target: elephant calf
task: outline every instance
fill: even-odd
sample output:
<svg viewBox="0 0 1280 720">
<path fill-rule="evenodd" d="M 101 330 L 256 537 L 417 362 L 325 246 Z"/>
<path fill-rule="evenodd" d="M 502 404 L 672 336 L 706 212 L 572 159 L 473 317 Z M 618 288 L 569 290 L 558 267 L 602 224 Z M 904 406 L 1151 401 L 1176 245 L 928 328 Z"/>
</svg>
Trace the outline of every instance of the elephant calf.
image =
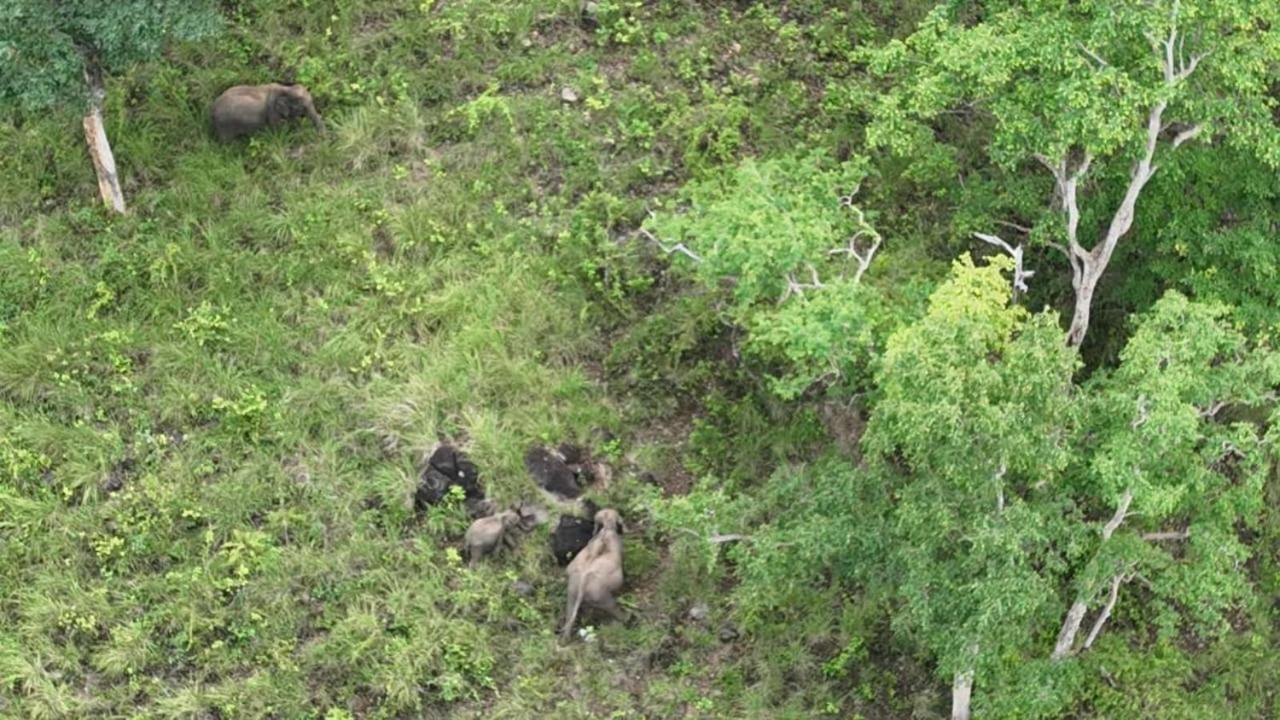
<svg viewBox="0 0 1280 720">
<path fill-rule="evenodd" d="M 211 109 L 211 118 L 215 133 L 220 141 L 227 142 L 249 135 L 267 126 L 275 126 L 296 118 L 307 116 L 318 131 L 323 131 L 325 126 L 313 103 L 311 95 L 305 87 L 300 85 L 271 83 L 272 84 L 234 86 L 223 92 L 214 102 Z"/>
<path fill-rule="evenodd" d="M 469 565 L 474 566 L 485 556 L 496 552 L 501 548 L 514 549 L 516 541 L 515 529 L 526 529 L 527 520 L 522 510 L 517 508 L 494 515 L 475 520 L 465 533 L 464 543 Z"/>
<path fill-rule="evenodd" d="M 578 614 L 583 604 L 603 610 L 617 620 L 622 620 L 623 616 L 613 596 L 623 585 L 621 532 L 625 529 L 619 515 L 614 509 L 604 509 L 595 514 L 596 531 L 592 539 L 568 566 L 568 593 L 565 623 L 561 633 L 564 640 L 569 637 Z"/>
</svg>

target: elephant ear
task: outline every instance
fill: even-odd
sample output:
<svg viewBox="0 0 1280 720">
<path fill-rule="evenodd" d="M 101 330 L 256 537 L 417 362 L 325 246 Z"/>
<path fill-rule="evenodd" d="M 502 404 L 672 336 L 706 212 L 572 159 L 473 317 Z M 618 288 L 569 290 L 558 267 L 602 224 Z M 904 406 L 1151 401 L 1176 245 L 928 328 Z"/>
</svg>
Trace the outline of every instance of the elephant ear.
<svg viewBox="0 0 1280 720">
<path fill-rule="evenodd" d="M 288 119 L 293 117 L 293 110 L 294 104 L 289 96 L 285 93 L 276 93 L 271 101 L 271 115 L 277 119 Z"/>
</svg>

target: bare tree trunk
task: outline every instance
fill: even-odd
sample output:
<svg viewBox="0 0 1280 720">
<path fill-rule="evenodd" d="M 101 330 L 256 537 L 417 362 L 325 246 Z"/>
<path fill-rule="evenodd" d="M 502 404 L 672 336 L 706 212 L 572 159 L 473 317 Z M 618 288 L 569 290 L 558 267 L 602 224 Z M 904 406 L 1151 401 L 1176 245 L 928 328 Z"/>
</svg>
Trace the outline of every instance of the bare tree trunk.
<svg viewBox="0 0 1280 720">
<path fill-rule="evenodd" d="M 83 120 L 84 133 L 97 176 L 100 193 L 105 204 L 116 213 L 125 213 L 126 209 L 113 154 L 106 133 L 102 113 L 103 104 L 105 97 L 105 89 L 100 69 L 91 60 L 86 63 L 85 77 L 90 96 L 90 108 Z"/>
<path fill-rule="evenodd" d="M 1083 645 L 1084 649 L 1090 648 L 1110 616 L 1118 599 L 1118 592 L 1121 585 L 1126 579 L 1121 573 L 1113 577 L 1111 588 L 1108 600 L 1095 622 Z"/>
<path fill-rule="evenodd" d="M 1074 647 L 1077 636 L 1088 606 L 1089 594 L 1082 592 L 1073 603 L 1068 612 L 1061 629 L 1051 656 L 1051 661 L 1060 661 L 1069 655 Z M 1125 490 L 1112 517 L 1102 529 L 1102 542 L 1106 543 L 1123 522 L 1126 517 L 1133 498 L 1132 488 Z M 1095 625 L 1095 630 L 1091 633 L 1086 648 L 1092 642 L 1114 605 L 1116 592 L 1118 588 L 1118 582 L 1113 588 L 1112 595 L 1105 614 Z M 1146 420 L 1140 413 L 1139 420 L 1135 420 L 1135 425 Z"/>
<path fill-rule="evenodd" d="M 951 720 L 970 720 L 970 706 L 974 675 L 974 671 L 971 669 L 966 671 L 956 673 L 953 680 L 952 697 L 952 707 Z"/>
<path fill-rule="evenodd" d="M 1080 182 L 1088 172 L 1093 159 L 1088 152 L 1074 166 L 1070 154 L 1056 160 L 1037 154 L 1036 159 L 1048 168 L 1055 178 L 1055 194 L 1066 216 L 1066 245 L 1049 244 L 1065 254 L 1071 266 L 1073 288 L 1076 294 L 1072 321 L 1067 338 L 1069 345 L 1079 348 L 1087 334 L 1093 297 L 1097 284 L 1108 265 L 1118 243 L 1132 227 L 1140 194 L 1157 169 L 1153 161 L 1161 135 L 1169 127 L 1162 118 L 1169 101 L 1161 98 L 1149 109 L 1144 147 L 1130 172 L 1129 183 L 1120 204 L 1113 214 L 1106 232 L 1092 249 L 1085 249 L 1078 238 L 1080 216 L 1078 192 Z M 1163 40 L 1148 38 L 1161 62 L 1166 89 L 1172 89 L 1190 76 L 1207 53 L 1195 54 L 1188 60 L 1182 52 L 1186 36 L 1178 31 L 1178 2 L 1172 4 L 1169 35 Z M 1199 135 L 1203 127 L 1197 124 L 1178 132 L 1169 143 L 1173 149 Z M 1097 59 L 1096 55 L 1086 49 L 1086 53 Z"/>
<path fill-rule="evenodd" d="M 1101 272 L 1094 272 L 1094 267 L 1086 267 L 1083 271 L 1075 292 L 1074 312 L 1066 340 L 1071 347 L 1079 347 L 1082 343 L 1089 328 L 1092 300 L 1097 284 L 1101 277 Z"/>
<path fill-rule="evenodd" d="M 1069 654 L 1073 647 L 1088 605 L 1083 600 L 1077 599 L 1071 606 L 1061 629 L 1051 656 L 1051 660 L 1058 661 L 1064 658 Z"/>
</svg>

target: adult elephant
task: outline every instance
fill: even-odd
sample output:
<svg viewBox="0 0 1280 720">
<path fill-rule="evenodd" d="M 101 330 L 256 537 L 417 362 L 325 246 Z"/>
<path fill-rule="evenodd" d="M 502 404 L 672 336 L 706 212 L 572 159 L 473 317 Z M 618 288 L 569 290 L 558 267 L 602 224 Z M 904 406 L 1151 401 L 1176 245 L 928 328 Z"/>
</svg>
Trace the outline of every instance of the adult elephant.
<svg viewBox="0 0 1280 720">
<path fill-rule="evenodd" d="M 296 118 L 307 116 L 319 132 L 325 129 L 322 119 L 315 108 L 309 91 L 303 85 L 271 83 L 260 85 L 241 85 L 232 87 L 223 92 L 214 102 L 211 109 L 211 117 L 214 130 L 219 140 L 227 142 L 249 135 L 267 126 L 275 126 Z"/>
</svg>

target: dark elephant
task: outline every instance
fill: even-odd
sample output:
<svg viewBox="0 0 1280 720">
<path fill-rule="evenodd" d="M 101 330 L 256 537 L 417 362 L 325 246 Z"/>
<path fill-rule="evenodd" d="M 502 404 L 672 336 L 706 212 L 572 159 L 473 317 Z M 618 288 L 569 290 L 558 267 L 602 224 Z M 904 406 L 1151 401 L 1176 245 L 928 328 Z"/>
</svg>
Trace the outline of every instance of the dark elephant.
<svg viewBox="0 0 1280 720">
<path fill-rule="evenodd" d="M 478 468 L 463 452 L 448 444 L 442 444 L 434 451 L 421 475 L 415 494 L 415 508 L 420 511 L 442 500 L 451 486 L 458 485 L 463 489 L 468 506 L 484 500 L 486 496 L 480 480 Z M 477 515 L 482 510 L 477 506 Z"/>
<path fill-rule="evenodd" d="M 260 85 L 242 85 L 229 88 L 214 101 L 211 110 L 211 117 L 214 130 L 219 140 L 227 142 L 249 135 L 267 126 L 275 126 L 306 115 L 319 132 L 325 129 L 324 122 L 316 110 L 311 95 L 305 87 L 300 85 L 271 83 Z"/>
</svg>

